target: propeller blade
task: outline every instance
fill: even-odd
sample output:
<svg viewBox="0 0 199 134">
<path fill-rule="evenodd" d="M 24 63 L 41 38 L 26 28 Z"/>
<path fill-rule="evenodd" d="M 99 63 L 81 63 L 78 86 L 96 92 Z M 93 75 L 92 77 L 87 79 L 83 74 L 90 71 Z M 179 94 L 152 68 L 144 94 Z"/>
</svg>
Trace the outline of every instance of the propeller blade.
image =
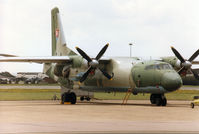
<svg viewBox="0 0 199 134">
<path fill-rule="evenodd" d="M 90 66 L 88 69 L 83 75 L 80 79 L 81 84 L 87 77 L 93 68 Z"/>
<path fill-rule="evenodd" d="M 84 51 L 77 47 L 76 48 L 76 49 L 83 58 L 84 58 L 89 62 L 93 61 L 92 60 Z"/>
<path fill-rule="evenodd" d="M 107 49 L 109 45 L 110 44 L 106 44 L 101 50 L 98 54 L 95 59 L 91 59 L 84 51 L 77 47 L 76 48 L 76 49 L 81 56 L 88 61 L 89 68 L 87 70 L 82 76 L 79 81 L 82 82 L 88 77 L 89 73 L 93 70 L 95 71 L 96 68 L 98 68 L 99 63 L 98 61 L 103 55 Z M 100 69 L 100 70 L 104 75 L 106 77 L 111 80 L 113 76 L 111 76 L 106 72 Z"/>
<path fill-rule="evenodd" d="M 181 62 L 182 63 L 186 62 L 185 61 L 184 59 L 177 50 L 173 47 L 171 47 L 172 50 L 175 55 Z"/>
<path fill-rule="evenodd" d="M 181 62 L 181 66 L 182 66 L 178 72 L 180 75 L 184 73 L 185 76 L 187 73 L 187 71 L 191 72 L 197 80 L 199 80 L 199 76 L 197 72 L 191 68 L 192 64 L 196 64 L 199 63 L 199 62 L 195 61 L 193 61 L 199 54 L 199 49 L 188 59 L 190 60 L 186 60 L 185 62 L 185 60 L 180 54 L 174 47 L 171 47 L 172 50 L 175 55 Z"/>
<path fill-rule="evenodd" d="M 99 68 L 99 69 L 104 75 L 106 77 L 110 80 L 112 80 L 112 76 L 111 76 L 106 72 Z"/>
<path fill-rule="evenodd" d="M 196 79 L 199 80 L 199 76 L 197 72 L 195 70 L 191 69 L 190 69 Z"/>
<path fill-rule="evenodd" d="M 109 45 L 108 42 L 101 50 L 98 54 L 95 59 L 98 60 L 102 57 Z"/>
<path fill-rule="evenodd" d="M 188 61 L 192 62 L 199 54 L 199 48 L 189 59 Z"/>
</svg>

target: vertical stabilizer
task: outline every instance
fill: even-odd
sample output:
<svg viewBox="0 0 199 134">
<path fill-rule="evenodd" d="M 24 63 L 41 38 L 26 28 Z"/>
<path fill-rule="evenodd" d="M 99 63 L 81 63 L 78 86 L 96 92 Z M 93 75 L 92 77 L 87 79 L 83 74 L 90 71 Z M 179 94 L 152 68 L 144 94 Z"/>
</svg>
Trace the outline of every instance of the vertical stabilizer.
<svg viewBox="0 0 199 134">
<path fill-rule="evenodd" d="M 56 7 L 51 10 L 51 19 L 52 35 L 52 56 L 61 56 L 72 55 L 76 55 L 76 53 L 72 51 L 72 50 L 68 48 L 66 43 L 63 30 L 60 17 L 59 13 L 59 9 Z"/>
</svg>

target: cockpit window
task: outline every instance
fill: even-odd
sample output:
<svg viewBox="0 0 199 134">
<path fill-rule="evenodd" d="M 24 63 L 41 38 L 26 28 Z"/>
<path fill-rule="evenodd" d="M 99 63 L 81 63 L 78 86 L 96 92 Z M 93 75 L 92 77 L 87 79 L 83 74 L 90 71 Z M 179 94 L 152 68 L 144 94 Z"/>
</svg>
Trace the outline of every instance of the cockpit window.
<svg viewBox="0 0 199 134">
<path fill-rule="evenodd" d="M 146 70 L 154 69 L 157 70 L 169 70 L 173 68 L 168 64 L 156 64 L 154 65 L 150 65 L 145 67 Z"/>
<path fill-rule="evenodd" d="M 161 65 L 157 64 L 155 65 L 154 66 L 154 67 L 156 70 L 160 70 L 161 69 Z"/>
<path fill-rule="evenodd" d="M 166 70 L 168 70 L 172 69 L 171 65 L 167 64 L 162 64 L 162 68 Z"/>
<path fill-rule="evenodd" d="M 155 69 L 155 66 L 154 65 L 150 65 L 145 67 L 146 70 Z"/>
</svg>

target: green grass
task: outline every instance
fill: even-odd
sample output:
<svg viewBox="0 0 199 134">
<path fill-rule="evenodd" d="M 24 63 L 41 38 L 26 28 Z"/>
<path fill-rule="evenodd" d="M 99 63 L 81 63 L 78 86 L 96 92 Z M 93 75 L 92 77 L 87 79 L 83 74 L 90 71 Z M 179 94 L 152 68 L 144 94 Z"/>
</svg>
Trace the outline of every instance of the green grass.
<svg viewBox="0 0 199 134">
<path fill-rule="evenodd" d="M 58 89 L 0 89 L 0 100 L 48 100 L 52 99 L 53 95 L 56 94 L 60 99 L 60 90 Z M 192 100 L 193 98 L 193 96 L 197 96 L 199 95 L 199 91 L 193 90 L 179 90 L 171 93 L 165 94 L 168 100 Z M 119 100 L 123 99 L 126 93 L 118 92 L 116 94 L 112 93 L 108 93 L 96 92 L 95 94 L 94 92 L 94 97 L 100 99 L 108 99 Z M 149 100 L 150 96 L 150 94 L 139 94 L 137 95 L 131 95 L 129 99 L 136 100 Z"/>
<path fill-rule="evenodd" d="M 0 98 L 1 102 L 3 99 L 4 101 L 7 100 L 48 100 L 52 99 L 53 95 L 57 94 L 56 95 L 60 98 L 60 90 L 58 89 L 0 89 Z"/>
</svg>

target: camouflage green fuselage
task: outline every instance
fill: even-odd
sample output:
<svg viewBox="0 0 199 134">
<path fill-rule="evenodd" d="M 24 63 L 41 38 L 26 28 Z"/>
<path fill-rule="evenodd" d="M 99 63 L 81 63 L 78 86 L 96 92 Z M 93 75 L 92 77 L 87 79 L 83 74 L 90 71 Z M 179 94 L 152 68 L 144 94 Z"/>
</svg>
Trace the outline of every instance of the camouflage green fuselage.
<svg viewBox="0 0 199 134">
<path fill-rule="evenodd" d="M 99 67 L 107 71 L 108 73 L 113 75 L 113 79 L 109 80 L 105 77 L 103 75 L 99 70 L 95 70 L 94 72 L 90 73 L 87 79 L 83 83 L 79 84 L 78 80 L 87 69 L 88 68 L 87 63 L 83 60 L 81 56 L 75 55 L 77 56 L 70 56 L 72 63 L 64 64 L 53 64 L 49 65 L 45 64 L 44 71 L 47 75 L 56 80 L 63 86 L 72 88 L 77 87 L 80 89 L 90 91 L 105 91 L 109 92 L 116 91 L 121 91 L 125 92 L 129 89 L 133 89 L 133 93 L 164 93 L 173 91 L 178 89 L 182 85 L 182 81 L 180 77 L 172 67 L 168 63 L 156 61 L 142 61 L 137 58 L 119 57 L 112 57 L 109 62 L 100 63 Z M 70 71 L 69 77 L 63 77 L 63 69 L 68 67 Z"/>
</svg>

